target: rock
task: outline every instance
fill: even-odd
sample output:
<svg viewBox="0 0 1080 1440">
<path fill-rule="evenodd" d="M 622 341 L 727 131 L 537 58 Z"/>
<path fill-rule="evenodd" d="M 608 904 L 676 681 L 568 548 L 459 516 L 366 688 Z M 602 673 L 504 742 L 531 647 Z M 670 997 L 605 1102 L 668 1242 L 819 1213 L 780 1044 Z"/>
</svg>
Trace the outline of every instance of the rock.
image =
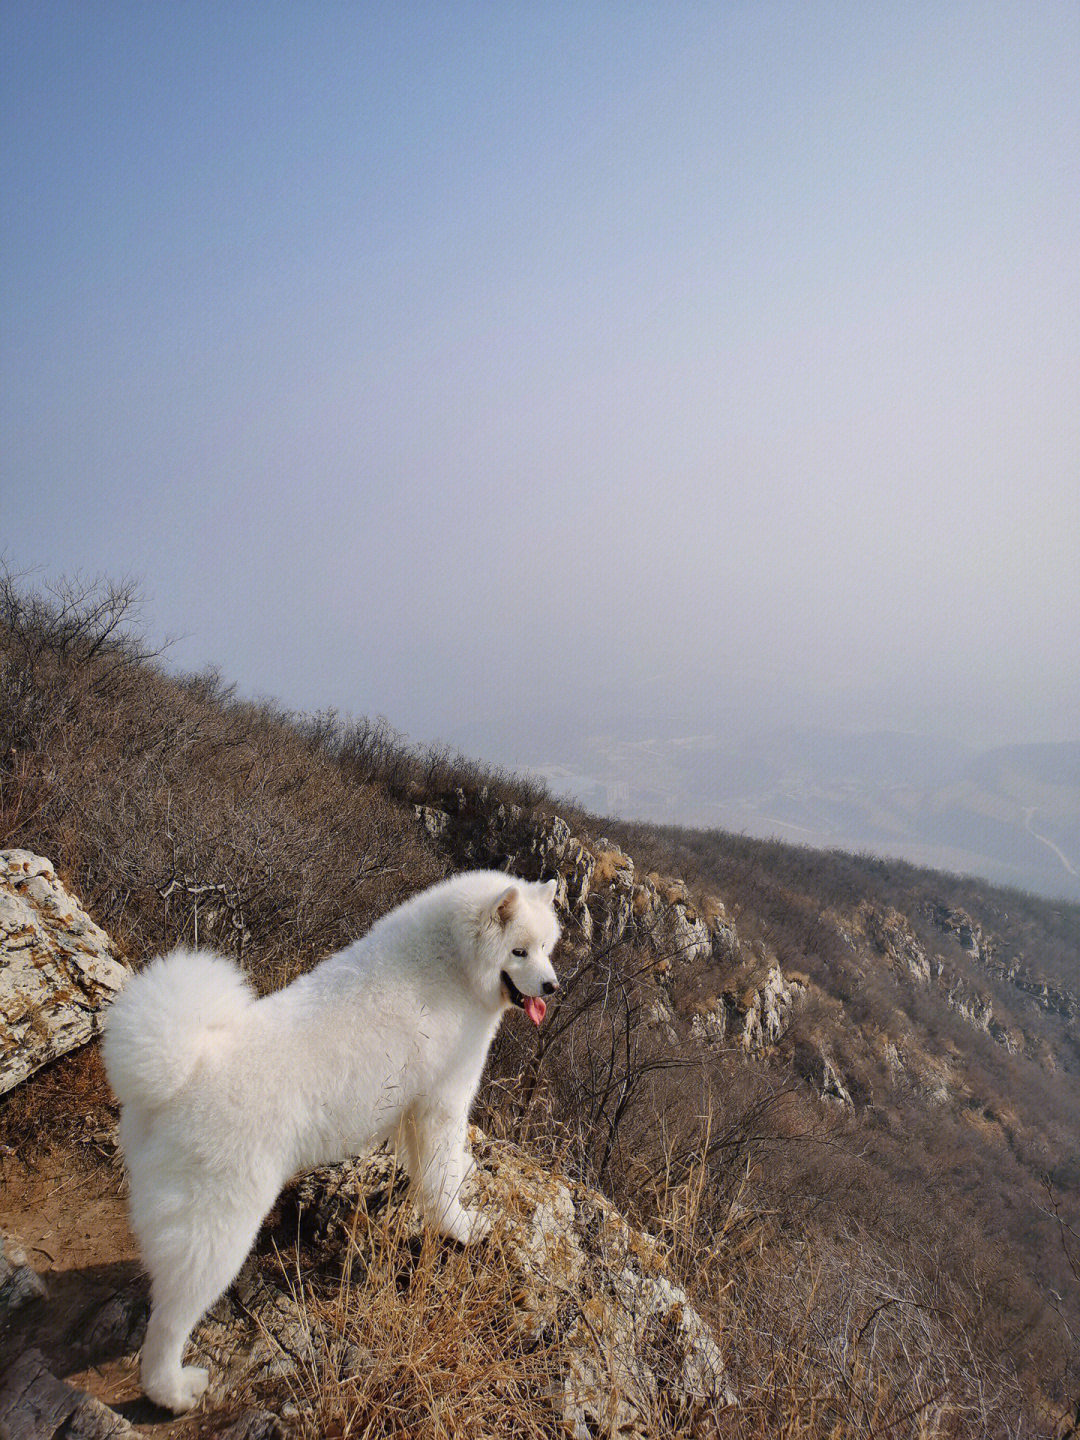
<svg viewBox="0 0 1080 1440">
<path fill-rule="evenodd" d="M 29 1349 L 11 1366 L 0 1385 L 0 1440 L 136 1440 L 137 1432 L 119 1415 L 89 1395 L 66 1384 L 51 1373 L 40 1350 Z"/>
<path fill-rule="evenodd" d="M 477 1197 L 501 1227 L 501 1257 L 510 1274 L 513 1311 L 508 1322 L 529 1344 L 550 1340 L 557 1368 L 545 1397 L 566 1433 L 586 1439 L 600 1435 L 644 1440 L 660 1407 L 677 1416 L 686 1434 L 714 1434 L 719 1411 L 737 1402 L 727 1383 L 719 1342 L 668 1272 L 659 1243 L 633 1228 L 598 1193 L 540 1165 L 510 1145 L 490 1141 L 474 1129 L 471 1144 L 478 1168 L 466 1186 L 466 1196 Z M 420 1220 L 406 1200 L 407 1185 L 390 1155 L 380 1154 L 317 1171 L 301 1180 L 287 1199 L 297 1208 L 300 1231 L 318 1247 L 363 1258 L 372 1222 L 392 1212 L 391 1227 L 405 1246 L 419 1242 Z M 255 1282 L 255 1294 L 242 1302 L 289 1352 L 296 1316 L 280 1305 L 276 1313 L 258 1291 L 265 1282 Z M 283 1322 L 286 1335 L 273 1334 Z"/>
<path fill-rule="evenodd" d="M 679 1037 L 676 1027 L 677 1016 L 669 998 L 661 989 L 657 988 L 646 1010 L 646 1023 L 651 1027 L 660 1029 L 668 1043 L 674 1046 L 678 1044 Z M 691 1026 L 693 1032 L 693 1020 Z M 695 1015 L 694 1020 L 699 1018 Z"/>
<path fill-rule="evenodd" d="M 288 1287 L 281 1288 L 262 1274 L 254 1258 L 249 1258 L 236 1281 L 194 1331 L 195 1363 L 208 1366 L 211 1372 L 211 1395 L 222 1397 L 246 1390 L 250 1385 L 292 1377 L 308 1363 L 311 1349 L 310 1324 L 302 1304 Z"/>
<path fill-rule="evenodd" d="M 138 1351 L 144 1338 L 149 1309 L 147 1285 L 141 1277 L 116 1292 L 89 1317 L 82 1317 L 76 1322 L 79 1346 L 82 1352 L 90 1357 L 106 1353 L 134 1353 Z"/>
<path fill-rule="evenodd" d="M 711 960 L 713 953 L 713 941 L 707 923 L 694 912 L 693 917 L 681 901 L 667 903 L 661 894 L 661 902 L 656 909 L 642 919 L 641 927 L 654 947 L 667 958 L 683 963 Z"/>
<path fill-rule="evenodd" d="M 234 1424 L 220 1434 L 219 1440 L 284 1440 L 288 1432 L 281 1420 L 270 1412 L 252 1409 L 242 1414 Z"/>
<path fill-rule="evenodd" d="M 925 984 L 931 980 L 931 962 L 905 915 L 891 907 L 884 911 L 867 903 L 865 910 L 865 920 L 867 933 L 880 953 L 890 960 L 898 970 L 907 972 L 913 979 Z"/>
<path fill-rule="evenodd" d="M 595 888 L 610 884 L 620 876 L 632 883 L 634 874 L 634 861 L 605 836 L 596 841 L 595 849 L 596 859 L 593 881 Z"/>
<path fill-rule="evenodd" d="M 637 877 L 633 859 L 606 836 L 588 844 L 573 834 L 566 820 L 557 815 L 544 818 L 525 814 L 519 806 L 501 804 L 485 809 L 485 791 L 471 797 L 461 788 L 442 799 L 442 808 L 419 804 L 414 807 L 418 819 L 460 867 L 491 866 L 530 879 L 554 877 L 557 881 L 556 906 L 585 940 L 611 946 L 629 933 L 645 940 L 667 964 L 715 959 L 730 960 L 739 948 L 734 926 L 717 897 L 707 897 L 700 912 L 692 902 L 684 880 L 652 872 L 646 877 Z"/>
<path fill-rule="evenodd" d="M 822 1059 L 821 1096 L 823 1100 L 853 1108 L 854 1103 L 850 1093 L 830 1058 L 823 1054 Z"/>
<path fill-rule="evenodd" d="M 691 1035 L 699 1042 L 715 1049 L 722 1046 L 726 1037 L 726 1013 L 722 1003 L 714 1007 L 705 1007 L 697 1009 L 691 1016 L 690 1027 Z"/>
<path fill-rule="evenodd" d="M 943 931 L 952 935 L 960 946 L 974 959 L 989 963 L 993 958 L 996 948 L 992 943 L 988 942 L 977 922 L 962 909 L 952 908 L 940 901 L 927 904 L 926 908 L 933 922 Z"/>
<path fill-rule="evenodd" d="M 733 920 L 729 917 L 723 904 L 717 896 L 705 896 L 703 903 L 703 918 L 712 938 L 713 959 L 730 965 L 739 953 L 739 944 L 736 926 Z"/>
<path fill-rule="evenodd" d="M 708 1043 L 717 1044 L 727 1039 L 741 1044 L 746 1051 L 756 1053 L 775 1045 L 789 1030 L 795 1008 L 805 992 L 805 986 L 793 976 L 785 976 L 777 963 L 767 969 L 763 982 L 750 984 L 737 993 L 727 989 L 721 997 L 722 1007 L 712 1007 L 712 1014 L 700 1016 L 697 1032 Z"/>
<path fill-rule="evenodd" d="M 419 804 L 413 807 L 416 814 L 430 837 L 437 840 L 443 836 L 448 826 L 450 817 L 446 812 L 431 806 Z"/>
<path fill-rule="evenodd" d="M 129 972 L 107 935 L 90 918 L 59 881 L 50 862 L 25 850 L 0 851 L 0 1016 L 0 1093 L 12 1088 L 43 1065 L 90 1040 L 100 1030 L 102 1008 L 121 987 Z"/>
<path fill-rule="evenodd" d="M 28 1263 L 26 1255 L 10 1238 L 0 1235 L 0 1321 L 32 1301 L 45 1296 L 47 1292 L 44 1282 Z"/>
<path fill-rule="evenodd" d="M 993 1007 L 991 999 L 982 993 L 972 990 L 958 982 L 946 992 L 946 1001 L 949 1007 L 969 1024 L 986 1033 L 991 1033 L 993 1018 Z"/>
</svg>

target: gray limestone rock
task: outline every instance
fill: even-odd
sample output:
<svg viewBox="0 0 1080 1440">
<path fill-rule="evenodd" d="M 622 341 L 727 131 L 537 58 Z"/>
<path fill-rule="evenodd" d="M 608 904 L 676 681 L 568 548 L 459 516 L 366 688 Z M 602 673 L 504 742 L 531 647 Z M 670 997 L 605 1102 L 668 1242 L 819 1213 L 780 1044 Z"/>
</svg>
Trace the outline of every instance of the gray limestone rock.
<svg viewBox="0 0 1080 1440">
<path fill-rule="evenodd" d="M 20 1309 L 33 1300 L 42 1297 L 47 1293 L 44 1282 L 27 1262 L 25 1254 L 11 1239 L 0 1234 L 0 1320 Z"/>
<path fill-rule="evenodd" d="M 715 1335 L 668 1272 L 663 1252 L 655 1239 L 632 1228 L 600 1194 L 542 1166 L 511 1145 L 491 1141 L 473 1129 L 472 1150 L 478 1166 L 466 1190 L 505 1226 L 502 1255 L 513 1277 L 513 1327 L 530 1341 L 558 1334 L 556 1372 L 546 1396 L 566 1433 L 579 1437 L 615 1436 L 645 1440 L 660 1404 L 676 1414 L 687 1435 L 716 1433 L 720 1411 L 737 1403 L 726 1379 L 723 1355 Z M 389 1154 L 381 1154 L 315 1172 L 302 1181 L 294 1194 L 306 1230 L 320 1246 L 345 1249 L 366 1233 L 370 1222 L 395 1210 L 394 1229 L 406 1243 L 420 1238 L 419 1216 L 400 1216 L 400 1207 L 408 1205 L 405 1182 Z M 293 1320 L 284 1316 L 286 1351 Z M 266 1318 L 267 1304 L 257 1301 L 256 1312 Z"/>
<path fill-rule="evenodd" d="M 60 882 L 50 861 L 20 849 L 0 852 L 0 1093 L 12 1088 L 41 1066 L 90 1040 L 100 1030 L 103 1007 L 120 988 L 129 973 L 108 936 L 95 924 Z"/>
</svg>

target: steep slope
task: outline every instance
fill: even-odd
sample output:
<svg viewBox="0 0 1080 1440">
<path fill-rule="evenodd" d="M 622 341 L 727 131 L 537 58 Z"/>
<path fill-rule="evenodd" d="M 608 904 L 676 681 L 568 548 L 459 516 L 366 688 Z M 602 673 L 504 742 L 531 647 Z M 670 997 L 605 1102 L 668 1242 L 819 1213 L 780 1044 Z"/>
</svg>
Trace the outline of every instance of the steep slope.
<svg viewBox="0 0 1080 1440">
<path fill-rule="evenodd" d="M 785 847 L 721 834 L 632 827 L 556 808 L 535 784 L 438 753 L 412 751 L 382 723 L 293 716 L 236 701 L 217 677 L 170 678 L 92 622 L 59 631 L 38 613 L 0 626 L 0 841 L 55 856 L 57 867 L 134 964 L 181 939 L 212 943 L 238 956 L 260 987 L 269 990 L 353 936 L 400 899 L 451 869 L 483 862 L 526 876 L 557 876 L 566 926 L 561 995 L 540 1032 L 508 1021 L 493 1054 L 477 1116 L 494 1141 L 510 1140 L 607 1196 L 664 1242 L 702 1312 L 719 1316 L 741 1405 L 733 1435 L 1016 1434 L 1017 1373 L 1030 1405 L 1074 1398 L 1063 1346 L 1080 1322 L 1066 1226 L 1080 1226 L 1077 1127 L 1077 911 L 895 863 Z M 62 1060 L 1 1102 L 0 1140 L 22 1155 L 108 1129 L 108 1099 L 79 1061 Z"/>
</svg>

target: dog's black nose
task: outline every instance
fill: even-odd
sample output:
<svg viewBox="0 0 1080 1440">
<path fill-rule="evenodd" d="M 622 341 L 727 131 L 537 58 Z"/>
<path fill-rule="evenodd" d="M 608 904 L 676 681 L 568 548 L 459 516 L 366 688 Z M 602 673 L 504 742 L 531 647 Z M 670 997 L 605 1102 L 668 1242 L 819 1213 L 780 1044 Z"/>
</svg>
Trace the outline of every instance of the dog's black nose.
<svg viewBox="0 0 1080 1440">
<path fill-rule="evenodd" d="M 549 995 L 555 992 L 558 988 L 558 983 L 555 981 L 546 981 L 542 987 L 542 993 L 545 995 Z"/>
</svg>

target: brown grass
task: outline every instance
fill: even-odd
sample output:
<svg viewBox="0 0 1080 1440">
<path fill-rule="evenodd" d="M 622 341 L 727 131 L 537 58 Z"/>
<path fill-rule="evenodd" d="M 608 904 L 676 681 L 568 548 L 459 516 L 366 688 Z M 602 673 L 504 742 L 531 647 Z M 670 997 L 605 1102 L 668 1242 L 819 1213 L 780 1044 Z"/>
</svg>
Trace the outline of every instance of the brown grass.
<svg viewBox="0 0 1080 1440">
<path fill-rule="evenodd" d="M 388 1205 L 373 1221 L 359 1211 L 336 1275 L 314 1272 L 295 1254 L 283 1262 L 288 1283 L 307 1316 L 310 1344 L 306 1367 L 293 1383 L 292 1396 L 310 1440 L 374 1440 L 506 1436 L 513 1440 L 548 1440 L 560 1432 L 546 1396 L 553 1380 L 554 1337 L 529 1337 L 516 1322 L 515 1281 L 497 1228 L 486 1244 L 466 1250 L 450 1244 L 427 1230 L 418 1235 L 410 1205 Z"/>
</svg>

